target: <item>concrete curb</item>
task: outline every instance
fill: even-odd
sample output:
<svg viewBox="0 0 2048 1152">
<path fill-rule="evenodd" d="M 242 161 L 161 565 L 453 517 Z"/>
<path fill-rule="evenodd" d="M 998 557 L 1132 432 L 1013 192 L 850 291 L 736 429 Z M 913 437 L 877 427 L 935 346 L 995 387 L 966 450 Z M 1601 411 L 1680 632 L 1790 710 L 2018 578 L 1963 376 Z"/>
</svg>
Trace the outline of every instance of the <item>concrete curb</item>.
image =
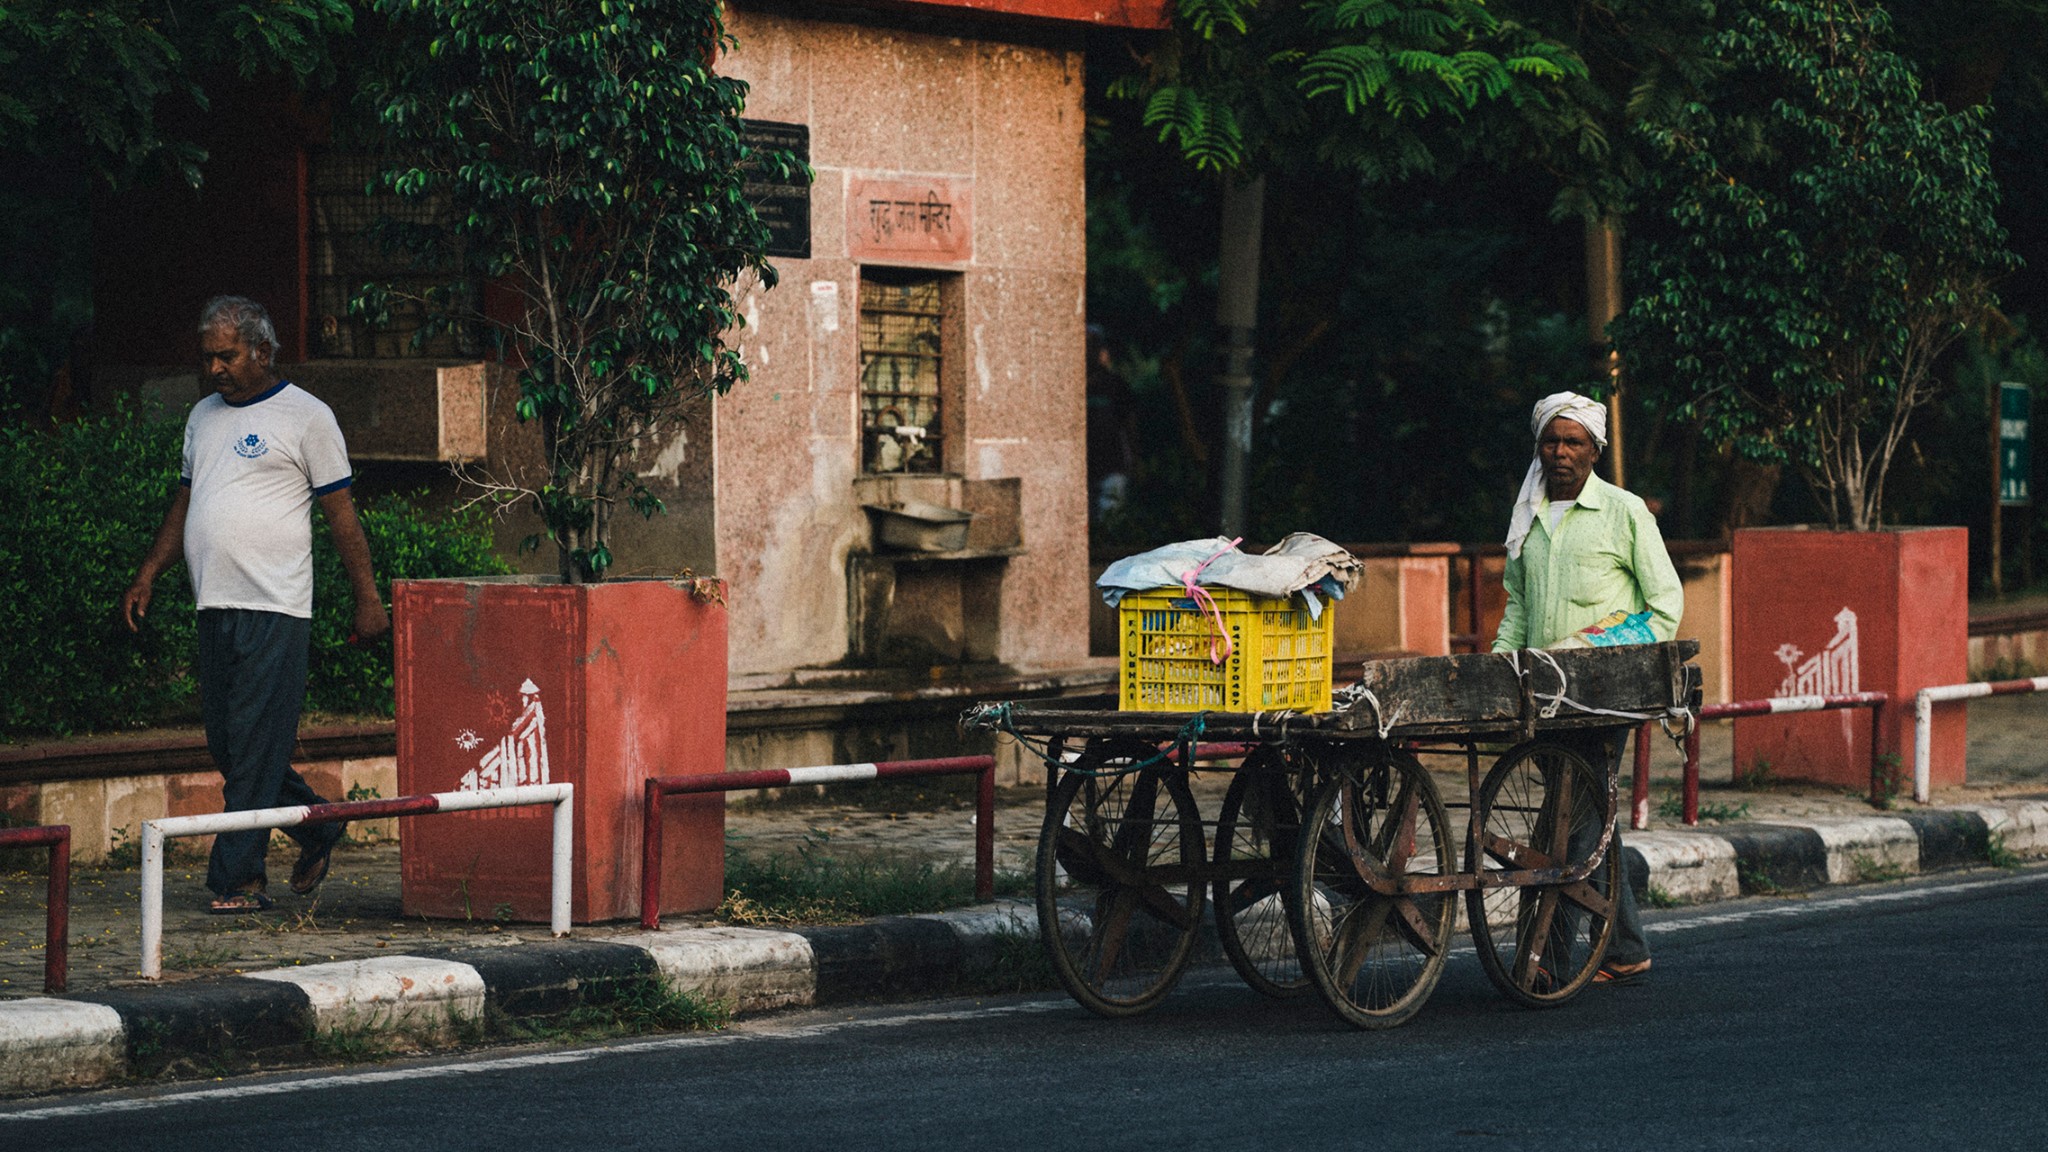
<svg viewBox="0 0 2048 1152">
<path fill-rule="evenodd" d="M 1012 900 L 945 914 L 882 918 L 858 925 L 775 931 L 731 927 L 685 929 L 507 947 L 461 947 L 78 995 L 0 1000 L 0 1093 L 21 1094 L 110 1084 L 175 1071 L 233 1070 L 257 1060 L 299 1062 L 332 1053 L 338 1043 L 371 1034 L 384 1043 L 435 1046 L 486 1035 L 496 1022 L 546 1019 L 648 981 L 728 1003 L 739 1013 L 954 992 L 1017 941 L 1036 937 L 1036 913 L 1030 902 Z M 1733 824 L 1706 831 L 1649 831 L 1624 835 L 1627 874 L 1640 897 L 1689 904 L 1899 877 L 1993 860 L 2048 855 L 2048 802 L 2027 801 L 1844 819 Z"/>
</svg>

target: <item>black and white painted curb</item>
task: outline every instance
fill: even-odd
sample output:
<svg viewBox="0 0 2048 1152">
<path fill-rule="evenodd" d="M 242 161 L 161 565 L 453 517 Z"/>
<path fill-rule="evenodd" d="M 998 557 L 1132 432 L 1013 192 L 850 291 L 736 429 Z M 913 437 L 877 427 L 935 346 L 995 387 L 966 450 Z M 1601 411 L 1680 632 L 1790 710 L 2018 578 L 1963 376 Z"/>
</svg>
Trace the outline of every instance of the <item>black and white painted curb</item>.
<svg viewBox="0 0 2048 1152">
<path fill-rule="evenodd" d="M 1008 901 L 940 915 L 883 918 L 860 925 L 779 931 L 730 927 L 673 930 L 508 946 L 479 946 L 304 966 L 154 987 L 123 988 L 62 998 L 0 1000 L 0 1092 L 19 1094 L 109 1084 L 177 1064 L 202 1070 L 230 1059 L 306 1059 L 319 1036 L 383 1035 L 426 1046 L 478 1036 L 488 1020 L 556 1017 L 602 990 L 651 981 L 729 1003 L 737 1013 L 953 992 L 975 968 L 1036 933 L 1035 913 L 1028 902 Z M 1844 819 L 1737 824 L 1706 831 L 1645 831 L 1624 836 L 1630 880 L 1646 898 L 1688 904 L 1878 880 L 1993 860 L 2048 857 L 2048 802 L 2031 801 Z"/>
</svg>

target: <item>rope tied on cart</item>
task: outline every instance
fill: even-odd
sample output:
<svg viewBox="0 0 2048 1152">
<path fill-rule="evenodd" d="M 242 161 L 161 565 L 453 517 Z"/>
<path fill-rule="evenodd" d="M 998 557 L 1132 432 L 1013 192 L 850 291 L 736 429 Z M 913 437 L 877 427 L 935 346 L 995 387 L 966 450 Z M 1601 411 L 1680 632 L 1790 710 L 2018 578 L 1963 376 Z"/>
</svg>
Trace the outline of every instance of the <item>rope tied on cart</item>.
<svg viewBox="0 0 2048 1152">
<path fill-rule="evenodd" d="M 1350 685 L 1338 691 L 1334 697 L 1337 702 L 1348 707 L 1362 702 L 1371 709 L 1378 736 L 1383 741 L 1387 740 L 1391 731 L 1399 722 L 1406 709 L 1405 704 L 1397 702 L 1390 716 L 1385 710 L 1376 695 L 1360 683 Z"/>
<path fill-rule="evenodd" d="M 1527 687 L 1530 698 L 1545 701 L 1538 710 L 1539 719 L 1554 719 L 1565 706 L 1583 714 L 1608 716 L 1640 723 L 1656 719 L 1668 737 L 1680 744 L 1696 725 L 1697 717 L 1684 701 L 1684 679 L 1674 672 L 1671 687 L 1672 700 L 1662 712 L 1637 712 L 1596 707 L 1584 704 L 1569 697 L 1569 677 L 1556 657 L 1543 648 L 1501 652 L 1521 682 Z M 1520 659 L 1523 651 L 1550 667 L 1558 679 L 1556 692 L 1544 693 L 1531 683 L 1534 666 L 1525 669 Z"/>
<path fill-rule="evenodd" d="M 992 702 L 972 706 L 963 712 L 960 722 L 962 730 L 997 730 L 1009 736 L 1039 759 L 1053 772 L 1070 772 L 1100 778 L 1117 777 L 1143 771 L 1172 760 L 1178 752 L 1183 753 L 1192 749 L 1205 733 L 1208 712 L 1197 712 L 1182 724 L 1170 742 L 1146 759 L 1104 765 L 1098 768 L 1082 768 L 1069 759 L 1069 754 L 1052 751 L 1057 738 L 1033 738 L 1018 730 L 1013 723 L 1010 702 Z"/>
<path fill-rule="evenodd" d="M 1209 658 L 1212 665 L 1221 665 L 1234 653 L 1234 641 L 1229 632 L 1222 612 L 1209 592 L 1198 583 L 1200 575 L 1211 563 L 1234 550 L 1243 538 L 1239 536 L 1182 576 L 1183 590 L 1199 611 L 1213 620 L 1214 630 L 1209 639 Z M 1218 644 L 1219 638 L 1222 646 L 1219 655 Z"/>
</svg>

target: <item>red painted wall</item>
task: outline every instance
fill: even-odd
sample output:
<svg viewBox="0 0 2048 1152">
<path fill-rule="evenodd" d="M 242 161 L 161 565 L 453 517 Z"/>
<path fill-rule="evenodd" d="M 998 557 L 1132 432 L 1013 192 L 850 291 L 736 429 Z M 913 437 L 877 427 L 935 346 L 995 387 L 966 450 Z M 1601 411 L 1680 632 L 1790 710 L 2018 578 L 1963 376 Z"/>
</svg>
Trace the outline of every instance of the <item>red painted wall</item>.
<svg viewBox="0 0 2048 1152">
<path fill-rule="evenodd" d="M 1733 538 L 1732 653 L 1734 698 L 1741 700 L 1862 690 L 1890 693 L 1879 734 L 1883 750 L 1897 752 L 1908 788 L 1913 770 L 1913 695 L 1923 687 L 1964 682 L 1967 678 L 1967 531 L 1962 528 L 1918 528 L 1859 533 L 1793 529 L 1748 529 Z M 1735 763 L 1739 772 L 1763 757 L 1776 777 L 1814 780 L 1861 790 L 1869 783 L 1871 719 L 1865 709 L 1744 718 L 1735 722 Z M 1962 784 L 1966 736 L 1965 713 L 1959 708 L 1937 714 L 1932 749 L 1936 789 Z"/>
<path fill-rule="evenodd" d="M 1170 0 L 902 0 L 903 8 L 941 7 L 1126 28 L 1163 29 L 1170 24 Z"/>
</svg>

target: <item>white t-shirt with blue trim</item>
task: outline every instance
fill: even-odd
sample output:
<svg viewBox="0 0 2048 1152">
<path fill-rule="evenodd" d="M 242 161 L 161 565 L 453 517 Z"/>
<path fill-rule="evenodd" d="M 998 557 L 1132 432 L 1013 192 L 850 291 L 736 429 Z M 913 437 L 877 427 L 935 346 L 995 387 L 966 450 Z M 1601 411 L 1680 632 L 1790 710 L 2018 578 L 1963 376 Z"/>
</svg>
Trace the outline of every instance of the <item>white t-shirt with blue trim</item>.
<svg viewBox="0 0 2048 1152">
<path fill-rule="evenodd" d="M 199 401 L 187 419 L 181 477 L 192 493 L 182 543 L 199 609 L 254 609 L 310 619 L 312 612 L 311 507 L 317 497 L 350 486 L 352 475 L 343 438 L 329 406 L 286 380 L 261 395 L 236 405 L 216 394 Z"/>
</svg>

